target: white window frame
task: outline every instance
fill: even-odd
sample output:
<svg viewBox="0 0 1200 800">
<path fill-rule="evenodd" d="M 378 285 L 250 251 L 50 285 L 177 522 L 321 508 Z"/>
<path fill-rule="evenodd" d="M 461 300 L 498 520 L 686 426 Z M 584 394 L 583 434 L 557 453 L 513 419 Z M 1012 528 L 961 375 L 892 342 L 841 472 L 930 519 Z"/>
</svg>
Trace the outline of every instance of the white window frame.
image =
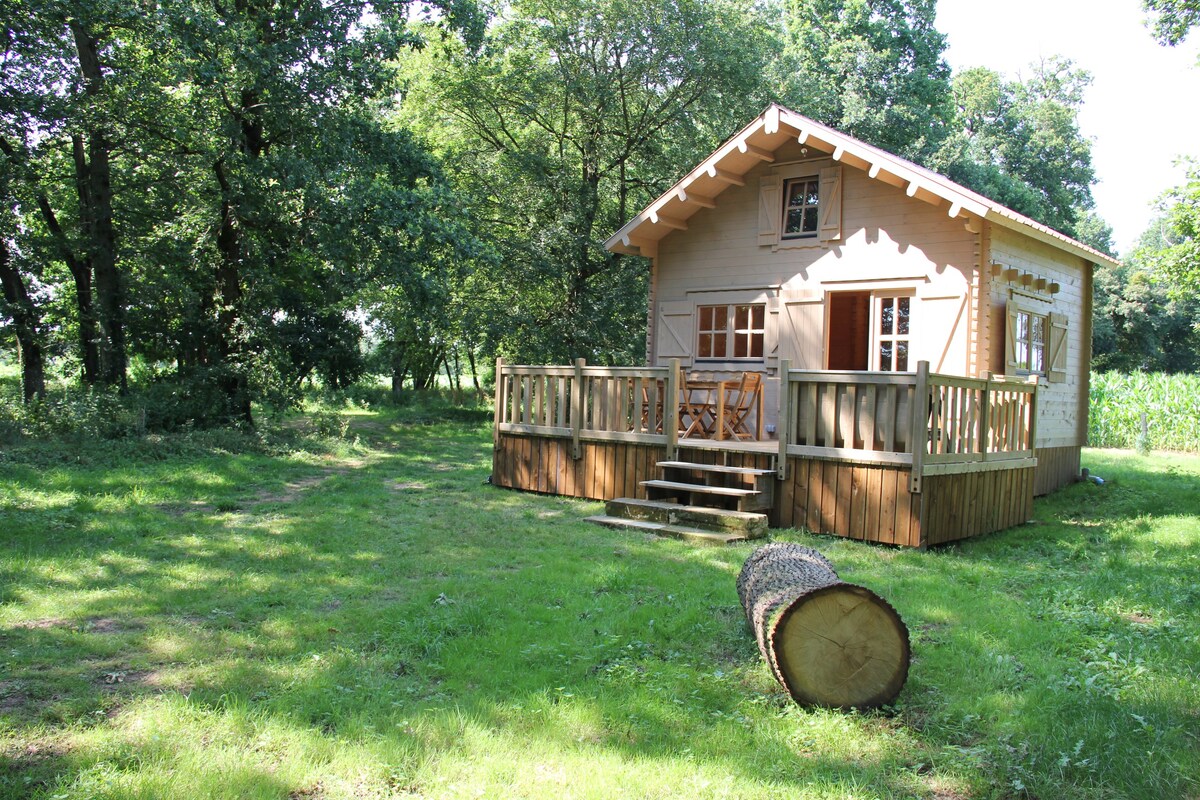
<svg viewBox="0 0 1200 800">
<path fill-rule="evenodd" d="M 916 361 L 913 344 L 917 339 L 916 330 L 918 305 L 913 291 L 873 291 L 871 299 L 870 341 L 870 352 L 869 363 L 871 371 L 882 372 L 916 372 Z M 902 335 L 898 330 L 898 315 L 894 316 L 893 331 L 889 334 L 882 330 L 881 316 L 885 301 L 893 301 L 894 308 L 898 308 L 901 300 L 908 300 L 908 332 Z M 882 368 L 881 346 L 887 342 L 893 342 L 892 365 L 887 371 Z M 895 345 L 900 342 L 906 343 L 906 369 L 898 370 L 897 349 Z"/>
<path fill-rule="evenodd" d="M 1049 313 L 1041 313 L 1025 308 L 1018 307 L 1015 312 L 1016 318 L 1016 326 L 1014 332 L 1014 351 L 1018 374 L 1029 375 L 1046 375 L 1048 370 L 1046 360 L 1050 322 Z M 1034 336 L 1040 327 L 1040 341 Z"/>
<path fill-rule="evenodd" d="M 783 214 L 780 228 L 782 241 L 790 241 L 817 238 L 820 232 L 821 214 L 821 187 L 820 174 L 816 173 L 811 175 L 803 175 L 785 179 L 783 183 Z M 795 209 L 801 210 L 802 227 L 803 225 L 804 211 L 811 208 L 813 217 L 813 227 L 811 231 L 787 232 L 787 225 L 789 213 Z M 816 203 L 811 204 L 804 202 L 797 206 L 793 206 L 790 201 L 792 186 L 802 183 L 806 186 L 811 183 L 815 186 Z M 802 194 L 807 194 L 807 190 Z"/>
<path fill-rule="evenodd" d="M 767 341 L 766 330 L 768 322 L 768 313 L 767 304 L 763 302 L 733 302 L 729 303 L 705 303 L 696 305 L 695 322 L 695 362 L 715 362 L 764 363 L 767 355 Z M 700 344 L 701 336 L 717 334 L 717 329 L 708 330 L 701 327 L 702 308 L 725 308 L 726 322 L 723 334 L 726 346 L 724 356 L 702 356 Z M 732 354 L 736 351 L 736 340 L 739 335 L 748 337 L 748 351 L 753 351 L 754 335 L 760 336 L 762 355 L 738 357 Z M 749 308 L 749 327 L 739 328 L 736 324 L 736 314 L 739 307 Z M 754 312 L 756 308 L 761 310 L 762 327 L 754 328 Z"/>
</svg>

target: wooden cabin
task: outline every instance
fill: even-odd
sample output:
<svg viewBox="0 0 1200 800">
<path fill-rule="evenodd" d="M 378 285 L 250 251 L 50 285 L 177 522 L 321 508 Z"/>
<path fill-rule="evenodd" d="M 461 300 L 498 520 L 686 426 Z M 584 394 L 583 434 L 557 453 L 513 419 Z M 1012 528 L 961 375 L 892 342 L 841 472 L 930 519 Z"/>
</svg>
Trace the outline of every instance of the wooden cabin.
<svg viewBox="0 0 1200 800">
<path fill-rule="evenodd" d="M 772 524 L 905 545 L 925 546 L 1007 527 L 1029 519 L 1033 498 L 1075 480 L 1087 430 L 1093 265 L 1111 258 L 932 172 L 774 104 L 608 239 L 608 250 L 651 259 L 646 366 L 624 368 L 499 366 L 494 481 L 499 485 L 600 499 L 644 495 L 665 463 L 706 463 L 771 475 L 776 481 L 765 509 Z M 697 430 L 676 402 L 690 386 L 725 387 L 750 374 L 759 387 L 741 431 Z"/>
</svg>

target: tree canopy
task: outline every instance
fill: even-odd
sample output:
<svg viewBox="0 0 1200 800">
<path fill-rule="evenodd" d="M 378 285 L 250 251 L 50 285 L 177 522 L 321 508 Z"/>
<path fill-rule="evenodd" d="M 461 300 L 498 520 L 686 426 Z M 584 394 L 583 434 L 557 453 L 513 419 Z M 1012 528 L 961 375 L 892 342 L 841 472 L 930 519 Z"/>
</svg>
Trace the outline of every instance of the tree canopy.
<svg viewBox="0 0 1200 800">
<path fill-rule="evenodd" d="M 1017 210 L 1103 248 L 1112 241 L 1092 209 L 1090 144 L 1076 124 L 1090 78 L 1065 60 L 1049 58 L 1018 79 L 980 68 L 951 74 L 932 0 L 516 0 L 487 9 L 470 0 L 415 3 L 407 0 L 233 0 L 216 3 L 176 0 L 146 6 L 107 0 L 0 0 L 4 35 L 0 48 L 0 316 L 4 343 L 22 362 L 26 398 L 45 393 L 48 373 L 98 391 L 143 392 L 150 425 L 251 421 L 253 406 L 286 407 L 310 377 L 337 389 L 373 373 L 390 376 L 394 389 L 429 387 L 443 371 L 454 381 L 500 354 L 518 360 L 636 362 L 643 356 L 648 280 L 646 261 L 605 252 L 603 239 L 772 100 L 937 170 Z M 1160 244 L 1132 267 L 1178 287 L 1194 280 L 1194 187 L 1187 185 L 1163 207 Z M 1195 20 L 1193 3 L 1148 0 L 1165 41 L 1179 41 Z M 1114 322 L 1112 341 L 1141 335 Z M 1133 287 L 1140 279 L 1118 274 L 1111 285 Z"/>
</svg>

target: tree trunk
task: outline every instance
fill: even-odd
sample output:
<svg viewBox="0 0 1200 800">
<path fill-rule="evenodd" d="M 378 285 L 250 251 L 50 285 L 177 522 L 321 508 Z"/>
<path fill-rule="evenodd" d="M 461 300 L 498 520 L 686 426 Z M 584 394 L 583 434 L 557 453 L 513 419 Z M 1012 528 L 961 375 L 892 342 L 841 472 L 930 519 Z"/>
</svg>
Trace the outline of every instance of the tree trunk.
<svg viewBox="0 0 1200 800">
<path fill-rule="evenodd" d="M 472 346 L 468 346 L 467 351 L 468 362 L 478 403 L 482 404 L 485 398 L 483 390 L 479 380 L 478 371 L 474 354 L 474 350 Z"/>
<path fill-rule="evenodd" d="M 125 301 L 123 282 L 118 268 L 116 235 L 113 217 L 110 157 L 111 146 L 104 131 L 97 125 L 88 128 L 86 152 L 80 136 L 73 137 L 77 184 L 80 203 L 80 218 L 88 246 L 99 310 L 98 316 L 102 335 L 100 351 L 100 381 L 126 391 L 127 359 L 124 327 Z M 78 20 L 72 20 L 70 24 L 87 95 L 92 98 L 100 97 L 104 80 L 98 53 L 98 43 Z"/>
<path fill-rule="evenodd" d="M 219 339 L 217 348 L 221 363 L 221 375 L 217 382 L 224 395 L 231 418 L 239 419 L 249 424 L 253 424 L 247 378 L 237 358 L 242 348 L 237 336 L 237 325 L 242 295 L 240 267 L 242 246 L 232 187 L 225 170 L 224 159 L 218 159 L 213 165 L 221 193 L 219 209 L 220 220 L 216 238 L 217 250 L 220 256 L 217 269 L 217 293 L 220 298 L 217 325 Z"/>
<path fill-rule="evenodd" d="M 869 708 L 893 702 L 906 682 L 910 658 L 909 632 L 894 608 L 868 589 L 841 581 L 830 563 L 817 551 L 794 544 L 773 543 L 753 552 L 744 564 L 737 582 L 738 594 L 761 651 L 777 680 L 799 704 L 840 708 Z"/>
<path fill-rule="evenodd" d="M 23 178 L 30 186 L 39 210 L 63 261 L 72 275 L 75 286 L 76 305 L 78 316 L 78 334 L 82 367 L 82 380 L 85 385 L 93 385 L 99 380 L 99 353 L 98 348 L 99 330 L 92 299 L 92 267 L 89 259 L 78 256 L 72 248 L 45 193 L 40 187 L 38 177 L 26 163 L 23 169 Z M 16 163 L 19 155 L 17 149 L 4 138 L 0 136 L 0 150 Z"/>
<path fill-rule="evenodd" d="M 26 402 L 45 395 L 44 363 L 39 330 L 39 316 L 22 277 L 11 263 L 10 254 L 5 240 L 0 239 L 0 280 L 7 311 L 13 322 L 14 333 L 16 337 L 22 370 L 23 397 Z"/>
</svg>

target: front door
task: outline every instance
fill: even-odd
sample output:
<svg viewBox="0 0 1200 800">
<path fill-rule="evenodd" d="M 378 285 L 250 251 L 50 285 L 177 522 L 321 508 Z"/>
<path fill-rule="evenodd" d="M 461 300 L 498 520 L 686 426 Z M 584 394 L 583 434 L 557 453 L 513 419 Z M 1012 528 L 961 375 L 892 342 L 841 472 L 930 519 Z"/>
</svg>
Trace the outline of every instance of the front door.
<svg viewBox="0 0 1200 800">
<path fill-rule="evenodd" d="M 869 370 L 871 306 L 871 292 L 833 292 L 828 294 L 828 309 L 827 370 Z"/>
</svg>

